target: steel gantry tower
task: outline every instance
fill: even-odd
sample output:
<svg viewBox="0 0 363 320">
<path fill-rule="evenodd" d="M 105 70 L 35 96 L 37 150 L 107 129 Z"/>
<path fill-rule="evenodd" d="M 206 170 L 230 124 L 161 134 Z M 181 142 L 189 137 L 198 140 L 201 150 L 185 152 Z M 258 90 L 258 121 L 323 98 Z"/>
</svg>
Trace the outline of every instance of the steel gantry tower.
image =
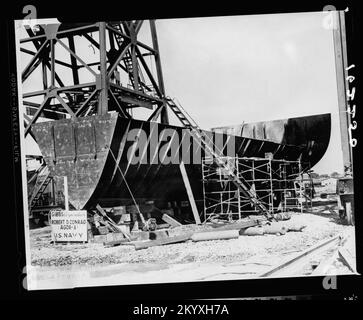
<svg viewBox="0 0 363 320">
<path fill-rule="evenodd" d="M 20 40 L 21 61 L 28 60 L 22 71 L 21 75 L 24 89 L 27 82 L 31 82 L 31 90 L 23 93 L 23 99 L 25 126 L 25 135 L 31 132 L 32 125 L 41 117 L 55 120 L 70 117 L 74 118 L 92 115 L 101 115 L 113 110 L 117 111 L 122 117 L 133 118 L 132 113 L 135 108 L 143 108 L 148 114 L 146 120 L 158 120 L 162 123 L 169 124 L 165 98 L 165 92 L 156 31 L 154 19 L 149 21 L 150 44 L 138 40 L 140 29 L 147 23 L 142 20 L 133 21 L 103 22 L 76 24 L 46 24 L 37 26 L 36 31 L 25 25 L 26 36 Z M 89 54 L 90 46 L 93 50 L 93 54 Z"/>
</svg>

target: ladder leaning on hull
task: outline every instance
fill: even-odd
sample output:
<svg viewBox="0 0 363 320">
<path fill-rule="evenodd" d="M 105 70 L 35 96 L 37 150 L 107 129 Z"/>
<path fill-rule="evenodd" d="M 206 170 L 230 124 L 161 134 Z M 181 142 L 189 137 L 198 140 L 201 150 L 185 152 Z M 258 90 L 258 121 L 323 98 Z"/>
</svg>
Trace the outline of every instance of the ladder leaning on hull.
<svg viewBox="0 0 363 320">
<path fill-rule="evenodd" d="M 178 106 L 172 98 L 166 98 L 166 101 L 169 107 L 183 125 L 185 127 L 189 129 L 191 134 L 200 147 L 211 155 L 215 164 L 226 172 L 231 180 L 242 193 L 242 194 L 248 198 L 252 205 L 269 219 L 272 219 L 272 216 L 269 211 L 253 192 L 250 191 L 251 188 L 247 182 L 241 177 L 237 176 L 229 166 L 225 162 L 220 155 L 221 154 L 220 150 L 216 150 L 216 147 L 213 143 L 212 139 L 207 136 L 203 132 L 196 123 L 184 109 L 180 105 Z M 204 143 L 202 139 L 209 140 Z"/>
<path fill-rule="evenodd" d="M 36 183 L 34 187 L 34 189 L 28 200 L 29 207 L 29 211 L 31 211 L 34 207 L 41 196 L 45 190 L 52 179 L 48 167 L 44 165 L 40 171 L 39 169 L 39 171 Z"/>
</svg>

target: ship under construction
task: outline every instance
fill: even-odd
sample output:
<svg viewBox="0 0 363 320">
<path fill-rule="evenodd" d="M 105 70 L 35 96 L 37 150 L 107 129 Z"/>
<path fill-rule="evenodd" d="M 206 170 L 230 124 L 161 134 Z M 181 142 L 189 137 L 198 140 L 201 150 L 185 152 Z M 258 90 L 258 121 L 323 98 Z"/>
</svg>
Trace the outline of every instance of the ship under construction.
<svg viewBox="0 0 363 320">
<path fill-rule="evenodd" d="M 188 112 L 188 108 L 167 95 L 164 84 L 155 21 L 134 20 L 126 21 L 71 24 L 64 23 L 40 25 L 35 28 L 25 27 L 26 36 L 20 40 L 20 52 L 30 60 L 22 71 L 23 84 L 36 72 L 40 73 L 38 90 L 23 93 L 25 136 L 31 135 L 39 146 L 42 156 L 29 157 L 29 161 L 39 161 L 40 165 L 36 170 L 28 172 L 28 197 L 30 218 L 39 218 L 54 208 L 70 206 L 73 210 L 86 210 L 91 213 L 98 208 L 109 212 L 124 208 L 131 208 L 147 218 L 157 217 L 166 210 L 181 223 L 200 223 L 216 216 L 238 218 L 252 214 L 260 214 L 270 218 L 276 212 L 297 209 L 312 197 L 309 174 L 312 168 L 323 156 L 329 144 L 331 129 L 331 114 L 326 114 L 253 123 L 244 123 L 239 126 L 214 128 L 209 131 L 201 129 Z M 170 156 L 171 141 L 179 141 L 178 148 L 188 138 L 190 158 L 199 151 L 201 161 L 184 161 L 181 156 L 167 163 L 159 160 Z M 133 142 L 129 132 L 141 132 L 146 135 L 146 142 L 137 151 L 139 157 L 145 155 L 144 161 L 132 162 L 129 154 L 141 136 L 136 134 Z M 137 34 L 146 23 L 150 32 L 151 45 L 140 41 Z M 96 55 L 84 55 L 82 48 L 89 45 L 95 50 Z M 176 126 L 169 123 L 170 114 L 174 115 L 181 125 Z M 144 115 L 141 119 L 132 114 L 141 109 Z M 173 132 L 161 140 L 158 133 Z M 68 193 L 64 195 L 66 177 Z M 230 146 L 234 153 L 228 153 Z"/>
</svg>

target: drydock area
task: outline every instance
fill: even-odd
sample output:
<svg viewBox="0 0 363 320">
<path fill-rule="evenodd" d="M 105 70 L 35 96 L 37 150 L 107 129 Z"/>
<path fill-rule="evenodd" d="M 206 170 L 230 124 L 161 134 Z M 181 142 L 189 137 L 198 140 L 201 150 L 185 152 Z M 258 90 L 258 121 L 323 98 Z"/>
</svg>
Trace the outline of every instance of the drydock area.
<svg viewBox="0 0 363 320">
<path fill-rule="evenodd" d="M 265 227 L 267 233 L 246 235 L 241 232 L 232 238 L 206 241 L 194 241 L 190 238 L 181 240 L 177 243 L 158 245 L 142 249 L 135 248 L 134 244 L 153 242 L 149 240 L 130 242 L 99 242 L 95 242 L 80 244 L 51 244 L 51 227 L 45 227 L 31 230 L 31 264 L 39 273 L 37 280 L 45 285 L 51 285 L 53 279 L 67 279 L 69 270 L 82 274 L 92 272 L 90 281 L 100 285 L 104 281 L 112 279 L 128 284 L 139 283 L 140 279 L 145 283 L 214 280 L 253 278 L 268 276 L 302 276 L 351 274 L 355 272 L 355 249 L 354 226 L 348 224 L 336 215 L 337 205 L 315 206 L 312 212 L 296 212 L 290 214 L 289 220 L 272 223 L 276 228 L 273 233 Z M 190 224 L 159 230 L 168 232 L 169 238 L 188 234 L 215 232 L 222 227 L 209 224 L 199 226 Z M 238 222 L 250 222 L 253 217 Z"/>
<path fill-rule="evenodd" d="M 300 276 L 347 275 L 356 273 L 355 254 L 355 228 L 339 217 L 336 204 L 332 204 L 330 199 L 330 204 L 317 206 L 308 212 L 291 212 L 285 215 L 289 219 L 268 224 L 262 223 L 257 227 L 239 228 L 261 218 L 253 215 L 231 223 L 208 223 L 200 225 L 192 224 L 177 226 L 167 226 L 154 232 L 144 232 L 143 237 L 136 236 L 137 232 L 131 232 L 135 237 L 130 242 L 121 237 L 115 238 L 115 234 L 95 235 L 93 240 L 86 243 L 52 243 L 50 226 L 30 230 L 31 264 L 34 271 L 34 279 L 40 288 L 52 288 L 56 282 L 60 288 L 77 279 L 85 279 L 89 285 L 101 285 L 117 283 L 129 284 L 196 281 L 230 280 L 266 277 L 291 277 Z M 227 236 L 218 230 L 224 227 L 237 232 L 224 239 L 204 240 L 193 239 L 193 234 L 200 234 Z M 157 233 L 157 240 L 149 240 L 151 234 Z M 169 241 L 179 237 L 174 243 Z"/>
<path fill-rule="evenodd" d="M 155 21 L 134 20 L 71 25 L 66 23 L 42 25 L 35 30 L 25 26 L 20 51 L 28 56 L 22 74 L 23 85 L 38 66 L 42 66 L 37 89 L 23 93 L 25 138 L 34 140 L 42 155 L 26 155 L 28 212 L 26 226 L 29 236 L 29 261 L 35 286 L 43 288 L 58 286 L 76 286 L 81 277 L 89 285 L 202 281 L 287 276 L 312 276 L 356 273 L 355 256 L 353 183 L 351 153 L 344 153 L 345 174 L 319 177 L 312 169 L 322 159 L 330 143 L 331 117 L 330 113 L 244 124 L 236 126 L 201 129 L 187 107 L 166 95 Z M 150 35 L 151 43 L 140 42 L 137 35 L 146 24 Z M 84 46 L 92 46 L 96 57 L 84 55 Z M 347 134 L 342 132 L 342 142 L 347 143 Z"/>
</svg>

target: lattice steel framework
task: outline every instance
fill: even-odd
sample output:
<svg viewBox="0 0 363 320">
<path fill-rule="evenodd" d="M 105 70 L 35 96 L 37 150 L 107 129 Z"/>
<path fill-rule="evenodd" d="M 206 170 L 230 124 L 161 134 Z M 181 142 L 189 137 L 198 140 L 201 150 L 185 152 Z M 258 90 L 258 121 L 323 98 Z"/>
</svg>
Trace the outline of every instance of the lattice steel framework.
<svg viewBox="0 0 363 320">
<path fill-rule="evenodd" d="M 32 89 L 23 93 L 23 99 L 25 126 L 25 135 L 31 133 L 32 126 L 41 117 L 55 120 L 67 117 L 82 117 L 96 114 L 101 115 L 114 110 L 124 117 L 133 118 L 132 111 L 136 108 L 143 108 L 146 112 L 146 120 L 168 123 L 168 115 L 165 100 L 165 91 L 163 79 L 155 23 L 154 19 L 149 21 L 148 33 L 151 44 L 139 41 L 138 37 L 140 30 L 146 23 L 142 20 L 103 22 L 80 24 L 53 24 L 39 25 L 36 31 L 28 26 L 24 26 L 24 32 L 27 36 L 20 40 L 21 61 L 27 61 L 21 72 L 24 92 L 26 86 Z M 85 43 L 92 48 L 94 54 L 85 53 Z"/>
</svg>

